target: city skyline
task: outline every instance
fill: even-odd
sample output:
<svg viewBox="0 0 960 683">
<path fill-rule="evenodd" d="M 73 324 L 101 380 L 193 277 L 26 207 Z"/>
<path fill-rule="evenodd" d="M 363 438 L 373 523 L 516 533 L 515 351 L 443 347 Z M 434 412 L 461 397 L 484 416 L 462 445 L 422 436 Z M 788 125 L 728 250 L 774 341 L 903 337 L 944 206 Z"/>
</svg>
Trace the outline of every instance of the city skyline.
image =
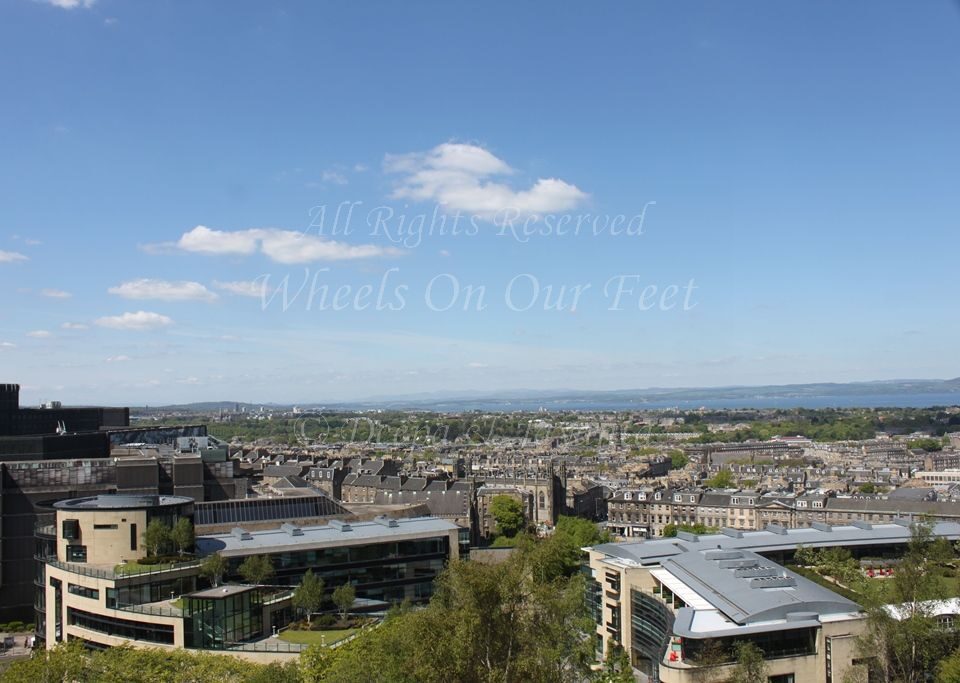
<svg viewBox="0 0 960 683">
<path fill-rule="evenodd" d="M 129 5 L 108 1 L 22 1 L 0 8 L 0 60 L 16 65 L 0 82 L 6 106 L 1 111 L 0 286 L 8 303 L 0 311 L 0 370 L 23 385 L 23 400 L 152 405 L 197 401 L 332 402 L 443 391 L 588 390 L 839 382 L 959 376 L 951 356 L 960 330 L 948 303 L 956 285 L 957 214 L 958 13 L 956 3 L 771 6 L 609 7 L 547 11 L 531 5 L 494 13 L 475 6 Z"/>
</svg>

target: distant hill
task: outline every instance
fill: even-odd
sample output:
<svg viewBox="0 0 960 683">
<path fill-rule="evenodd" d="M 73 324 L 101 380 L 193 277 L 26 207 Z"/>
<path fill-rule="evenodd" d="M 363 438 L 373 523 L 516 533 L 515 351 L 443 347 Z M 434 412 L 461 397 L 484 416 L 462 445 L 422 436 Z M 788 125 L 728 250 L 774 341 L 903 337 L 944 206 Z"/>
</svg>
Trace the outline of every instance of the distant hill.
<svg viewBox="0 0 960 683">
<path fill-rule="evenodd" d="M 945 380 L 888 380 L 864 382 L 692 388 L 657 388 L 598 391 L 570 390 L 509 390 L 501 392 L 455 391 L 379 397 L 358 401 L 315 403 L 297 403 L 301 408 L 352 409 L 395 409 L 448 411 L 483 410 L 509 411 L 546 409 L 551 410 L 636 410 L 675 407 L 683 408 L 790 407 L 916 407 L 960 404 L 960 378 Z M 234 411 L 238 405 L 247 412 L 258 412 L 261 406 L 272 411 L 291 409 L 294 404 L 263 403 L 259 404 L 218 401 L 154 407 L 150 410 L 198 412 Z"/>
</svg>

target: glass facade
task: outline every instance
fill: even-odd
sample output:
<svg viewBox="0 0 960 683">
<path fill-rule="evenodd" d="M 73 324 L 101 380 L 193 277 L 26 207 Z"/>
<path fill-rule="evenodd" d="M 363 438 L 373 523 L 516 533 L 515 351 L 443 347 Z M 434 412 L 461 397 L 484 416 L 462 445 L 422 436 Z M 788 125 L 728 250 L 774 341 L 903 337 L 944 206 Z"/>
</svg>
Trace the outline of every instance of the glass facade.
<svg viewBox="0 0 960 683">
<path fill-rule="evenodd" d="M 199 525 L 204 524 L 222 524 L 258 521 L 270 521 L 284 519 L 306 519 L 348 513 L 345 509 L 336 502 L 325 496 L 313 496 L 309 497 L 234 500 L 197 503 L 195 511 L 195 523 Z"/>
<path fill-rule="evenodd" d="M 183 597 L 184 607 L 185 646 L 203 649 L 225 649 L 242 642 L 261 637 L 263 633 L 263 613 L 262 594 L 259 589 L 250 589 L 242 592 L 229 594 L 219 597 L 205 597 L 187 596 Z"/>
<path fill-rule="evenodd" d="M 671 610 L 665 604 L 655 597 L 636 590 L 631 590 L 631 653 L 633 666 L 648 676 L 654 681 L 658 680 L 659 664 L 665 653 L 673 628 L 674 616 Z"/>
<path fill-rule="evenodd" d="M 140 622 L 91 613 L 68 607 L 67 612 L 68 625 L 73 625 L 113 636 L 136 640 L 167 644 L 174 644 L 174 627 L 170 625 Z"/>
<path fill-rule="evenodd" d="M 709 647 L 713 657 L 726 662 L 735 661 L 734 646 L 739 642 L 752 642 L 762 651 L 765 659 L 811 655 L 816 653 L 816 642 L 817 628 L 807 628 L 782 631 L 776 631 L 733 637 L 698 640 L 683 639 L 683 658 L 696 660 Z"/>
<path fill-rule="evenodd" d="M 434 579 L 442 570 L 449 554 L 449 538 L 444 537 L 322 549 L 296 550 L 270 555 L 275 571 L 274 584 L 295 586 L 299 584 L 308 568 L 323 579 L 328 593 L 338 586 L 347 583 L 354 584 L 358 597 L 394 603 L 409 599 L 413 601 L 424 601 L 432 595 Z M 233 558 L 228 574 L 235 580 L 240 580 L 238 570 L 243 558 Z"/>
<path fill-rule="evenodd" d="M 169 599 L 195 591 L 197 587 L 195 575 L 179 578 L 128 585 L 123 585 L 106 589 L 106 607 L 111 608 L 120 608 L 156 602 Z"/>
</svg>

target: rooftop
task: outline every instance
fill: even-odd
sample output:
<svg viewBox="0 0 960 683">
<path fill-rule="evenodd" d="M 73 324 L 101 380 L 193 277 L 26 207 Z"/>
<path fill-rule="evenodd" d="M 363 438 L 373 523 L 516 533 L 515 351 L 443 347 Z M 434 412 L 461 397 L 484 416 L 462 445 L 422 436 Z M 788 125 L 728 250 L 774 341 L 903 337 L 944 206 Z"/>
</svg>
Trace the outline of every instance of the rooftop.
<svg viewBox="0 0 960 683">
<path fill-rule="evenodd" d="M 207 599 L 215 599 L 227 597 L 253 590 L 256 586 L 232 584 L 223 586 L 215 587 L 191 593 L 183 597 Z"/>
<path fill-rule="evenodd" d="M 380 519 L 368 522 L 344 522 L 332 519 L 328 525 L 299 527 L 287 524 L 275 529 L 259 531 L 248 531 L 238 528 L 229 533 L 200 536 L 196 540 L 197 553 L 203 556 L 218 552 L 226 556 L 249 554 L 251 550 L 263 553 L 288 551 L 292 549 L 306 549 L 355 545 L 440 536 L 459 529 L 456 524 L 432 517 L 418 517 L 406 519 Z"/>
<path fill-rule="evenodd" d="M 665 560 L 690 551 L 713 549 L 750 551 L 757 553 L 794 549 L 800 544 L 811 547 L 852 546 L 865 546 L 895 543 L 907 543 L 911 537 L 911 530 L 907 519 L 901 523 L 873 525 L 861 522 L 849 525 L 835 526 L 820 524 L 815 527 L 791 529 L 784 529 L 771 525 L 761 531 L 739 531 L 727 529 L 721 533 L 697 536 L 680 532 L 679 537 L 628 543 L 609 543 L 595 546 L 591 549 L 604 555 L 613 562 L 636 566 L 662 564 Z M 960 540 L 960 524 L 952 522 L 941 522 L 934 525 L 933 534 L 952 541 Z"/>
<path fill-rule="evenodd" d="M 103 494 L 97 496 L 65 500 L 55 503 L 54 507 L 61 510 L 81 510 L 140 509 L 183 505 L 195 502 L 192 498 L 180 496 L 156 495 L 129 495 Z"/>
</svg>

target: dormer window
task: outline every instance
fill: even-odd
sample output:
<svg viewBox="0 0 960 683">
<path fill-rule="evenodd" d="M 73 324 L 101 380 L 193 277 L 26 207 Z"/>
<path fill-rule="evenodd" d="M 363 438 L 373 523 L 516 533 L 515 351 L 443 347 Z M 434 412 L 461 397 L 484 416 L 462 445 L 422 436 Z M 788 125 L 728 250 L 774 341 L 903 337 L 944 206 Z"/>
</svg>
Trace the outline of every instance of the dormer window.
<svg viewBox="0 0 960 683">
<path fill-rule="evenodd" d="M 807 507 L 807 501 L 798 501 L 797 503 L 797 507 L 802 508 L 803 508 Z"/>
<path fill-rule="evenodd" d="M 661 498 L 661 492 L 660 494 L 659 492 L 655 494 L 655 500 L 660 500 Z"/>
<path fill-rule="evenodd" d="M 732 500 L 732 504 L 735 505 L 739 505 L 740 503 L 740 498 L 734 497 Z"/>
<path fill-rule="evenodd" d="M 754 505 L 755 501 L 755 499 L 753 498 L 749 498 L 748 501 L 748 505 Z"/>
<path fill-rule="evenodd" d="M 637 494 L 637 499 L 640 500 L 645 500 L 646 498 L 646 494 L 642 492 L 641 492 Z"/>
<path fill-rule="evenodd" d="M 624 500 L 631 500 L 631 493 L 629 492 L 625 492 L 623 495 Z"/>
<path fill-rule="evenodd" d="M 823 502 L 821 501 L 814 501 L 813 503 L 813 507 L 816 508 L 822 508 L 823 506 Z"/>
<path fill-rule="evenodd" d="M 676 494 L 674 497 L 674 502 L 682 502 L 682 497 L 680 494 Z"/>
</svg>

